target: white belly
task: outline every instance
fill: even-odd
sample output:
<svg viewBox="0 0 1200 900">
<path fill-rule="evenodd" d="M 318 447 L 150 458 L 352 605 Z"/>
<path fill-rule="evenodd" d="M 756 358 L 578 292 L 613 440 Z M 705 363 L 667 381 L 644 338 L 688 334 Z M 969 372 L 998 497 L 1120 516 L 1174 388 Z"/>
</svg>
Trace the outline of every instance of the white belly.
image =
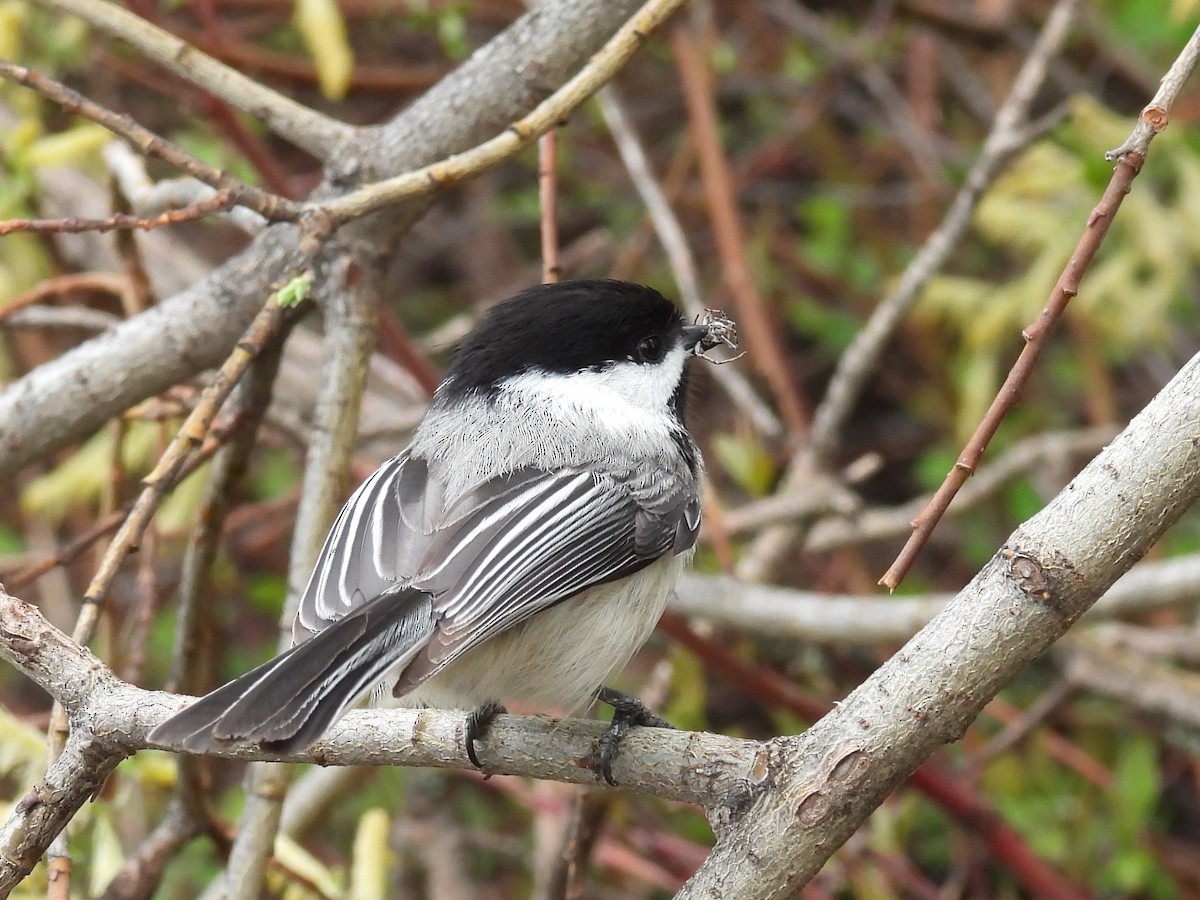
<svg viewBox="0 0 1200 900">
<path fill-rule="evenodd" d="M 623 667 L 649 637 L 691 552 L 660 559 L 629 579 L 593 588 L 542 612 L 468 652 L 395 703 L 454 709 L 472 709 L 487 701 L 517 701 L 539 709 L 577 712 L 588 704 L 601 684 Z"/>
</svg>

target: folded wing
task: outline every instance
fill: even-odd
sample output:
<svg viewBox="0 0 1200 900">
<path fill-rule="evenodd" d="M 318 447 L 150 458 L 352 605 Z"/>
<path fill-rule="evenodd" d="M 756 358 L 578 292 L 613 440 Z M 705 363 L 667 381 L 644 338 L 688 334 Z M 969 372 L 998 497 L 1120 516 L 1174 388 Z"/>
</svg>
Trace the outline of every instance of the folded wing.
<svg viewBox="0 0 1200 900">
<path fill-rule="evenodd" d="M 694 545 L 700 515 L 689 473 L 658 472 L 635 478 L 610 477 L 585 470 L 546 472 L 529 468 L 482 484 L 447 505 L 443 486 L 431 477 L 426 461 L 402 455 L 385 464 L 353 494 L 334 523 L 300 604 L 294 629 L 297 644 L 290 650 L 210 694 L 159 726 L 150 736 L 154 742 L 200 752 L 226 741 L 255 741 L 287 753 L 309 745 L 391 670 L 400 670 L 396 694 L 407 692 L 474 646 L 586 588 L 632 574 L 666 553 L 678 553 Z"/>
</svg>

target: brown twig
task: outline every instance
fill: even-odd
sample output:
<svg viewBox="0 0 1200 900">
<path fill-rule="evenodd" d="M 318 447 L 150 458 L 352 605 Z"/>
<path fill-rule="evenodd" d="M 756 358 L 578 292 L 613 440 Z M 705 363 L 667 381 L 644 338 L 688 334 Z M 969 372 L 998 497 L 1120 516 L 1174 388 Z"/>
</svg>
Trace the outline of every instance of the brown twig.
<svg viewBox="0 0 1200 900">
<path fill-rule="evenodd" d="M 58 82 L 31 69 L 0 59 L 0 75 L 31 89 L 61 106 L 67 112 L 91 120 L 130 141 L 147 155 L 154 156 L 208 184 L 229 197 L 232 205 L 242 205 L 254 210 L 270 220 L 297 221 L 304 211 L 303 206 L 288 199 L 245 184 L 223 171 L 208 165 L 138 123 L 130 116 L 116 113 Z"/>
<path fill-rule="evenodd" d="M 1140 170 L 1145 157 L 1140 153 L 1131 152 L 1121 158 L 1100 201 L 1089 216 L 1084 232 L 1053 290 L 1047 304 L 1035 320 L 1022 333 L 1025 346 L 975 432 L 969 440 L 942 484 L 927 505 L 913 521 L 912 533 L 898 556 L 878 583 L 893 590 L 900 584 L 926 543 L 954 497 L 976 468 L 985 450 L 1009 411 L 1017 405 L 1053 329 L 1071 300 L 1078 292 L 1080 281 L 1101 243 L 1133 180 Z"/>
<path fill-rule="evenodd" d="M 437 370 L 403 324 L 386 306 L 380 308 L 378 322 L 377 342 L 379 349 L 403 366 L 416 381 L 427 396 L 431 398 L 440 380 Z"/>
<path fill-rule="evenodd" d="M 144 487 L 125 521 L 114 537 L 101 564 L 85 592 L 81 612 L 71 637 L 80 644 L 87 644 L 92 636 L 109 587 L 126 555 L 136 547 L 142 533 L 187 459 L 202 443 L 222 404 L 253 360 L 281 329 L 291 312 L 278 304 L 276 296 L 272 295 L 209 385 L 203 391 L 197 404 L 153 469 L 143 480 Z"/>
<path fill-rule="evenodd" d="M 201 446 L 224 401 L 254 358 L 282 327 L 293 310 L 279 306 L 276 295 L 272 295 L 210 384 L 202 393 L 199 401 L 153 469 L 143 480 L 144 488 L 107 548 L 102 561 L 85 592 L 72 637 L 77 644 L 85 645 L 91 641 L 100 618 L 108 591 L 126 555 L 136 547 L 151 518 L 168 491 L 176 483 L 180 471 Z M 65 709 L 57 702 L 52 712 L 48 738 L 51 759 L 56 759 L 64 746 L 68 729 Z"/>
<path fill-rule="evenodd" d="M 672 207 L 667 191 L 655 178 L 641 140 L 617 92 L 610 83 L 596 93 L 596 101 L 628 173 L 644 205 L 672 272 L 684 309 L 690 316 L 701 317 L 705 309 L 693 254 L 682 226 Z M 710 370 L 718 385 L 724 389 L 739 410 L 743 411 L 762 434 L 774 438 L 782 436 L 783 426 L 746 377 L 734 366 L 719 366 Z M 678 166 L 680 177 L 685 167 Z M 682 151 L 677 158 L 682 159 L 685 155 Z"/>
<path fill-rule="evenodd" d="M 109 294 L 120 299 L 128 289 L 128 282 L 126 278 L 112 273 L 85 272 L 60 275 L 46 279 L 31 289 L 9 301 L 0 311 L 0 323 L 22 309 L 40 304 L 44 301 L 57 296 L 69 295 L 73 293 L 94 291 Z"/>
<path fill-rule="evenodd" d="M 131 230 L 118 227 L 114 234 L 114 244 L 128 286 L 121 296 L 123 313 L 127 319 L 148 309 L 155 301 L 154 291 L 143 261 L 138 242 Z M 124 194 L 119 183 L 114 179 L 110 189 L 114 212 L 122 214 L 134 213 L 131 203 L 132 199 Z"/>
<path fill-rule="evenodd" d="M 712 74 L 696 40 L 688 29 L 676 28 L 671 31 L 670 42 L 677 64 L 688 112 L 688 117 L 698 154 L 699 165 L 724 281 L 733 297 L 739 325 L 756 366 L 766 379 L 791 433 L 795 436 L 808 431 L 810 413 L 807 404 L 793 380 L 779 338 L 779 329 L 773 322 L 751 272 L 730 163 L 721 145 Z"/>
<path fill-rule="evenodd" d="M 128 505 L 106 516 L 52 554 L 19 570 L 3 581 L 6 587 L 14 591 L 23 589 L 36 580 L 54 569 L 70 564 L 87 552 L 97 541 L 116 531 L 129 514 L 133 504 Z M 184 480 L 210 459 L 222 445 L 229 430 L 217 423 L 204 443 L 177 472 L 174 479 L 176 484 Z"/>
<path fill-rule="evenodd" d="M 1131 154 L 1139 154 L 1144 156 L 1154 136 L 1164 130 L 1168 124 L 1170 111 L 1200 57 L 1200 27 L 1197 27 L 1190 39 L 1162 78 L 1158 89 L 1148 105 L 1143 109 L 1132 133 L 1120 146 L 1104 154 L 1109 161 L 1117 160 Z"/>
<path fill-rule="evenodd" d="M 0 236 L 16 232 L 32 232 L 53 234 L 121 230 L 145 230 L 197 220 L 208 215 L 229 210 L 238 204 L 229 189 L 223 189 L 209 197 L 191 204 L 185 208 L 169 210 L 157 216 L 148 218 L 124 213 L 115 213 L 103 219 L 60 218 L 44 219 L 12 219 L 0 221 Z"/>
<path fill-rule="evenodd" d="M 882 299 L 864 327 L 840 358 L 825 396 L 815 413 L 809 452 L 818 462 L 828 463 L 837 447 L 842 429 L 887 344 L 929 280 L 945 265 L 951 254 L 966 233 L 979 200 L 1014 153 L 1028 144 L 1030 134 L 1026 126 L 1028 111 L 1044 81 L 1049 61 L 1064 41 L 1079 0 L 1059 0 L 1047 20 L 1038 39 L 1014 80 L 1012 89 L 1000 109 L 979 154 L 941 222 L 903 272 L 895 288 Z"/>
<path fill-rule="evenodd" d="M 552 129 L 538 139 L 538 174 L 542 269 L 542 282 L 546 284 L 557 282 L 560 278 L 557 202 L 557 132 Z"/>
<path fill-rule="evenodd" d="M 980 424 L 929 504 L 913 521 L 913 531 L 903 549 L 879 583 L 894 590 L 904 578 L 957 491 L 970 476 L 1005 415 L 1018 403 L 1051 330 L 1078 291 L 1080 279 L 1088 267 L 1134 179 L 1141 170 L 1150 140 L 1167 125 L 1170 109 L 1200 56 L 1200 31 L 1198 27 L 1164 77 L 1152 101 L 1143 111 L 1129 139 L 1105 156 L 1118 162 L 1105 193 L 1089 217 L 1084 233 L 1054 288 L 1049 301 L 1038 317 L 1022 334 L 1026 344 Z"/>
</svg>

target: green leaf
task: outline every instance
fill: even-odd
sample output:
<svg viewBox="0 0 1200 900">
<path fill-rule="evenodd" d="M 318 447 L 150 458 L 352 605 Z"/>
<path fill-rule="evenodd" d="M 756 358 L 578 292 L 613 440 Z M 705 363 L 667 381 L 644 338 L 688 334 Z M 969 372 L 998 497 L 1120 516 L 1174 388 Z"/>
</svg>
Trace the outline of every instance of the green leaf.
<svg viewBox="0 0 1200 900">
<path fill-rule="evenodd" d="M 313 283 L 313 276 L 311 272 L 304 272 L 294 277 L 277 292 L 276 299 L 279 306 L 285 308 L 294 308 L 307 299 L 310 295 Z"/>
<path fill-rule="evenodd" d="M 728 434 L 718 434 L 713 437 L 713 448 L 720 463 L 743 490 L 755 496 L 763 496 L 768 493 L 775 480 L 775 465 L 770 455 L 757 438 L 736 436 Z"/>
</svg>

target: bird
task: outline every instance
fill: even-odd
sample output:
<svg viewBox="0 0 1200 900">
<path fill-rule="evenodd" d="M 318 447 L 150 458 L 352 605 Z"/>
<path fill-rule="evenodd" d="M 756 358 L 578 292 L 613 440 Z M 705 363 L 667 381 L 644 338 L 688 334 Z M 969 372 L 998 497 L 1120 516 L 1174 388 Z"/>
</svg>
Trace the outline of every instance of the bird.
<svg viewBox="0 0 1200 900">
<path fill-rule="evenodd" d="M 721 343 L 737 346 L 732 322 L 718 312 L 688 325 L 674 305 L 652 287 L 614 280 L 586 279 L 538 285 L 494 305 L 462 343 L 406 449 L 382 465 L 352 494 L 335 519 L 299 603 L 290 649 L 192 703 L 155 728 L 149 738 L 156 745 L 200 754 L 239 741 L 284 754 L 304 750 L 372 689 L 403 704 L 468 711 L 463 734 L 469 759 L 482 769 L 477 752 L 504 703 L 577 712 L 598 699 L 615 708 L 592 764 L 609 783 L 621 739 L 633 724 L 671 727 L 636 698 L 605 686 L 649 637 L 694 550 L 701 521 L 702 458 L 686 422 L 690 359 Z"/>
</svg>

